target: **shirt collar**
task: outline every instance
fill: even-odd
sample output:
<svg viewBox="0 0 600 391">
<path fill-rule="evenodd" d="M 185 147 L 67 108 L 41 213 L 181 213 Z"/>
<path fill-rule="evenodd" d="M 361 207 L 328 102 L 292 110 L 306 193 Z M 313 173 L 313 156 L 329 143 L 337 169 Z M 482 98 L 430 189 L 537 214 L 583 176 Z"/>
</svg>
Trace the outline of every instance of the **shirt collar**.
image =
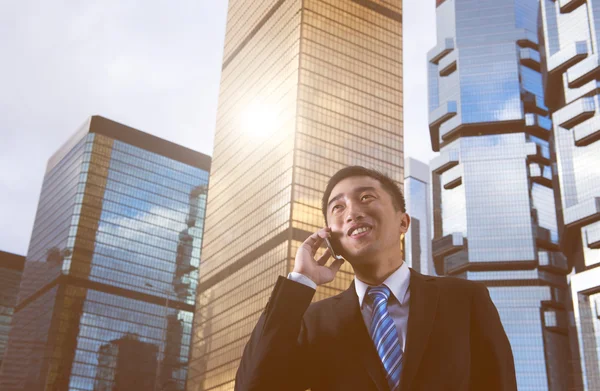
<svg viewBox="0 0 600 391">
<path fill-rule="evenodd" d="M 402 265 L 383 282 L 383 285 L 386 285 L 397 300 L 402 305 L 404 304 L 404 300 L 409 287 L 410 275 L 410 271 L 406 263 L 402 261 Z M 355 277 L 355 287 L 359 302 L 359 306 L 362 308 L 364 298 L 367 290 L 370 286 Z"/>
</svg>

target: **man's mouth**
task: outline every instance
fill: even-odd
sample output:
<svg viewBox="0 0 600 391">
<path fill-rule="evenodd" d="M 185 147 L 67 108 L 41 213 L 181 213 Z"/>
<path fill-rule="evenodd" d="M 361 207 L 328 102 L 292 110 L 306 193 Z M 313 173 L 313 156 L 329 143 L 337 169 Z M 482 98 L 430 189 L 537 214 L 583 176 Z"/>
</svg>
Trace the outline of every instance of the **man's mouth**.
<svg viewBox="0 0 600 391">
<path fill-rule="evenodd" d="M 359 237 L 371 231 L 372 227 L 368 225 L 361 225 L 350 228 L 348 232 L 348 236 L 353 237 Z"/>
</svg>

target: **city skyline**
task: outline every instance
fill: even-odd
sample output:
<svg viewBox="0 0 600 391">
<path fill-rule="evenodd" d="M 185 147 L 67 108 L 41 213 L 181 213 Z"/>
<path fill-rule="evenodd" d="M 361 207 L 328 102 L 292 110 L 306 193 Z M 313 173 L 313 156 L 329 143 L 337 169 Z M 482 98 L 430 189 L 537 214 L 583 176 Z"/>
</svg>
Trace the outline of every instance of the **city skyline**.
<svg viewBox="0 0 600 391">
<path fill-rule="evenodd" d="M 567 313 L 564 309 L 569 291 L 566 276 L 569 272 L 566 258 L 560 250 L 555 195 L 556 185 L 552 180 L 552 124 L 549 111 L 545 104 L 538 43 L 539 0 L 451 0 L 437 2 L 437 43 L 429 52 L 429 79 L 430 129 L 433 148 L 441 154 L 430 162 L 433 206 L 433 233 L 432 251 L 437 274 L 478 281 L 486 285 L 499 314 L 513 351 L 518 390 L 565 390 L 572 386 L 569 340 L 567 336 Z"/>
<path fill-rule="evenodd" d="M 27 255 L 3 364 L 0 370 L 0 389 L 5 390 L 69 389 L 90 390 L 98 384 L 101 389 L 111 383 L 114 388 L 143 381 L 162 391 L 164 384 L 173 384 L 173 390 L 184 391 L 200 258 L 210 157 L 99 116 L 93 116 L 81 125 L 48 161 L 31 241 Z M 131 358 L 151 355 L 156 359 L 138 365 Z"/>
<path fill-rule="evenodd" d="M 23 326 L 13 329 L 12 378 L 0 373 L 0 382 L 12 387 L 42 367 L 38 380 L 67 387 L 66 372 L 75 386 L 100 391 L 132 383 L 145 376 L 145 388 L 165 384 L 180 391 L 188 381 L 189 390 L 229 389 L 240 346 L 264 304 L 274 276 L 288 274 L 299 242 L 322 225 L 319 196 L 328 176 L 345 165 L 360 164 L 389 173 L 403 189 L 412 225 L 404 243 L 405 261 L 418 272 L 482 281 L 488 288 L 513 347 L 519 390 L 595 389 L 600 382 L 600 260 L 599 125 L 598 42 L 593 33 L 600 14 L 600 0 L 565 2 L 526 0 L 430 0 L 428 7 L 437 9 L 429 34 L 412 41 L 415 15 L 428 14 L 429 8 L 389 1 L 289 0 L 263 3 L 251 16 L 243 12 L 245 0 L 229 0 L 229 15 L 220 7 L 188 1 L 161 16 L 156 2 L 135 18 L 138 8 L 110 3 L 51 9 L 41 4 L 22 21 L 7 23 L 0 13 L 0 33 L 18 33 L 14 43 L 0 39 L 17 61 L 0 65 L 0 81 L 8 86 L 0 95 L 0 163 L 9 168 L 0 172 L 0 253 L 28 254 L 29 268 L 15 311 L 18 322 L 34 324 L 39 335 L 51 329 L 59 342 L 52 352 L 65 360 L 37 359 Z M 153 133 L 180 152 L 180 164 L 198 150 L 216 157 L 208 195 L 208 167 L 197 182 L 164 186 L 165 171 L 174 183 L 189 174 L 154 156 Z M 127 260 L 117 257 L 132 232 L 148 225 L 167 229 L 166 238 L 152 231 L 156 241 L 131 242 L 133 251 L 168 246 L 173 262 L 150 253 Z M 100 114 L 150 132 L 116 137 L 89 130 L 93 122 L 128 127 L 94 114 Z M 334 282 L 318 289 L 316 301 L 337 293 L 349 284 L 353 272 L 347 263 Z M 159 172 L 133 180 L 168 189 L 162 195 L 127 182 L 124 167 Z M 86 219 L 55 218 L 74 206 L 62 198 L 84 204 Z M 69 243 L 79 242 L 78 263 L 66 244 L 47 245 L 69 230 Z M 154 210 L 178 201 L 176 225 Z M 152 218 L 136 220 L 125 209 L 134 205 Z M 83 161 L 78 189 L 53 183 L 75 184 L 75 167 Z M 45 38 L 30 30 L 46 24 L 51 25 Z M 212 22 L 196 29 L 198 12 Z M 131 365 L 137 351 L 152 359 Z M 56 331 L 59 316 L 69 320 L 67 329 Z M 147 329 L 140 334 L 129 327 L 132 320 Z M 201 247 L 206 249 L 204 269 L 199 272 Z M 202 215 L 208 198 L 209 212 L 205 231 Z M 87 191 L 89 166 L 96 177 Z M 114 312 L 104 320 L 100 306 Z M 395 27 L 413 24 L 410 34 Z M 46 61 L 45 73 L 32 65 Z M 12 297 L 1 303 L 10 313 Z M 108 198 L 93 192 L 105 186 Z M 104 253 L 93 254 L 96 239 Z M 52 50 L 35 49 L 35 43 L 48 45 Z M 116 300 L 130 303 L 115 311 Z M 0 335 L 0 361 L 6 337 Z M 5 6 L 10 11 L 27 12 L 17 6 Z M 207 231 L 204 242 L 193 235 Z"/>
<path fill-rule="evenodd" d="M 573 270 L 570 276 L 570 317 L 569 328 L 575 385 L 587 391 L 600 389 L 600 267 L 600 214 L 600 144 L 599 83 L 597 79 L 599 46 L 596 36 L 599 22 L 600 0 L 567 4 L 556 3 L 550 0 L 541 0 L 541 22 L 543 29 L 544 86 L 546 91 L 546 103 L 552 112 L 554 156 L 556 161 L 552 180 L 561 186 L 556 188 L 557 205 L 561 246 Z"/>
<path fill-rule="evenodd" d="M 112 1 L 85 2 L 76 6 L 27 0 L 20 2 L 3 4 L 0 9 L 0 43 L 11 60 L 0 64 L 0 83 L 4 86 L 0 93 L 0 164 L 11 169 L 0 172 L 0 249 L 18 254 L 25 254 L 29 242 L 46 160 L 88 116 L 98 114 L 211 156 L 224 40 L 227 3 L 183 1 L 172 4 L 166 9 L 158 0 L 141 3 Z M 426 53 L 435 40 L 435 3 L 431 2 L 407 2 L 404 7 L 404 89 L 408 97 L 404 106 L 407 155 L 427 162 L 432 156 L 427 130 Z"/>
<path fill-rule="evenodd" d="M 383 3 L 366 0 L 285 0 L 261 3 L 248 15 L 252 0 L 230 0 L 229 5 L 214 151 L 211 168 L 199 284 L 188 379 L 188 391 L 233 390 L 235 375 L 245 345 L 278 277 L 292 271 L 295 255 L 303 241 L 324 225 L 321 207 L 321 195 L 329 177 L 345 166 L 360 165 L 386 173 L 401 187 L 403 182 L 402 37 L 402 2 L 398 0 Z M 341 293 L 351 284 L 353 271 L 349 263 L 344 263 L 334 281 L 320 287 L 313 300 L 320 300 Z"/>
</svg>

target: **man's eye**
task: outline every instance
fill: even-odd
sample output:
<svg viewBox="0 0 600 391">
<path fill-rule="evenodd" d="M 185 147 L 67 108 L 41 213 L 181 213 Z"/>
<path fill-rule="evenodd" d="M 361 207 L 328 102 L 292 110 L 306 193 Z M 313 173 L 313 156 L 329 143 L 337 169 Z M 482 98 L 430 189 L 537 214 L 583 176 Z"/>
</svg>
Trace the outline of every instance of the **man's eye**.
<svg viewBox="0 0 600 391">
<path fill-rule="evenodd" d="M 361 198 L 361 200 L 369 199 L 370 198 L 375 198 L 371 195 L 367 194 L 368 195 L 363 195 Z"/>
<path fill-rule="evenodd" d="M 335 209 L 340 209 L 341 207 L 341 205 L 334 205 L 332 209 L 332 212 L 334 212 L 337 210 Z"/>
</svg>

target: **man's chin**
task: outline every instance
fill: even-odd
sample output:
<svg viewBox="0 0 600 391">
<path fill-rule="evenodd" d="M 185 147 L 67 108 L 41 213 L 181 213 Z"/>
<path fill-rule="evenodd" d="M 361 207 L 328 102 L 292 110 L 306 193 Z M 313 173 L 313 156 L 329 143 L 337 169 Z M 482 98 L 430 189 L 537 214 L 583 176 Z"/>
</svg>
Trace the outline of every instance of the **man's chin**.
<svg viewBox="0 0 600 391">
<path fill-rule="evenodd" d="M 356 264 L 357 265 L 363 264 L 367 264 L 374 260 L 374 256 L 373 251 L 368 247 L 359 249 L 355 249 L 352 251 L 345 251 L 344 258 L 352 265 Z"/>
</svg>

